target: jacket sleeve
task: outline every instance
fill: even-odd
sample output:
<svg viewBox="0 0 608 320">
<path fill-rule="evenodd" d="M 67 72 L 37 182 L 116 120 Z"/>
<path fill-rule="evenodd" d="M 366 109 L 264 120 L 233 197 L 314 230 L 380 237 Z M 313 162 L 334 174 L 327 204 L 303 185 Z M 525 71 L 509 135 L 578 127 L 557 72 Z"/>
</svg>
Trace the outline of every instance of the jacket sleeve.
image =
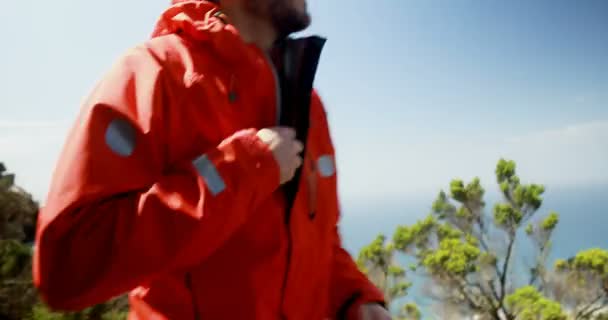
<svg viewBox="0 0 608 320">
<path fill-rule="evenodd" d="M 333 232 L 333 260 L 331 273 L 330 294 L 330 310 L 333 318 L 337 320 L 358 320 L 358 309 L 361 304 L 374 302 L 384 305 L 384 297 L 382 292 L 378 290 L 358 268 L 350 254 L 343 248 L 338 225 L 336 225 Z M 331 142 L 331 135 L 327 118 L 320 98 L 316 92 L 313 92 L 313 102 L 321 112 L 322 116 L 317 117 L 321 122 L 329 141 Z M 339 199 L 335 199 L 335 203 L 339 203 Z M 333 194 L 338 194 L 337 190 Z"/>
<path fill-rule="evenodd" d="M 381 291 L 373 284 L 369 280 L 358 268 L 350 255 L 342 246 L 337 226 L 334 233 L 334 253 L 331 280 L 332 278 L 331 286 L 330 305 L 336 320 L 358 320 L 359 307 L 363 304 L 368 303 L 378 303 L 384 306 L 384 297 Z"/>
<path fill-rule="evenodd" d="M 165 148 L 172 142 L 167 140 L 166 119 L 170 111 L 179 108 L 183 87 L 171 78 L 159 59 L 143 46 L 125 55 L 100 82 L 84 104 L 80 117 L 70 133 L 57 165 L 47 200 L 39 215 L 33 271 L 34 281 L 44 300 L 55 309 L 74 310 L 96 304 L 150 282 L 156 277 L 168 272 L 179 272 L 204 260 L 226 241 L 244 222 L 255 207 L 279 187 L 279 170 L 271 152 L 256 136 L 254 129 L 240 131 L 215 146 L 205 148 L 196 157 L 167 165 Z"/>
</svg>

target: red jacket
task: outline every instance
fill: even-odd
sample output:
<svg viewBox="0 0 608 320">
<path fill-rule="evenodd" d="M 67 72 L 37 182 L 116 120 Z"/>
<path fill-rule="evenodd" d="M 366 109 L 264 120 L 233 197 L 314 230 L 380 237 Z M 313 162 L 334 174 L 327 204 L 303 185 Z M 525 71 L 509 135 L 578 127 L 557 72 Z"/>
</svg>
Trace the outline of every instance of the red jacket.
<svg viewBox="0 0 608 320">
<path fill-rule="evenodd" d="M 354 318 L 360 303 L 383 300 L 383 296 L 358 269 L 342 246 L 337 230 L 339 214 L 334 152 L 323 106 L 317 95 L 312 94 L 305 160 L 297 193 L 286 224 L 287 201 L 279 185 L 278 167 L 270 151 L 255 135 L 257 129 L 277 125 L 278 97 L 273 69 L 262 51 L 243 42 L 234 28 L 215 15 L 217 7 L 205 1 L 187 1 L 172 6 L 161 17 L 153 38 L 122 57 L 89 96 L 64 148 L 56 169 L 46 204 L 39 217 L 33 279 L 43 298 L 51 307 L 67 310 L 81 309 L 130 291 L 131 319 L 281 319 L 297 320 Z"/>
</svg>

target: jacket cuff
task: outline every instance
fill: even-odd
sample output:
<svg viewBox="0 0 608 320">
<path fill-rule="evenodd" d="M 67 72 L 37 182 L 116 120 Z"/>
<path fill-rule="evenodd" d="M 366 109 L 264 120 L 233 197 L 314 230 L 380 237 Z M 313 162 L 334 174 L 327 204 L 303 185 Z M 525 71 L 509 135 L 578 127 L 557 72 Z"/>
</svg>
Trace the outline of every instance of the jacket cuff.
<svg viewBox="0 0 608 320">
<path fill-rule="evenodd" d="M 252 199 L 254 203 L 264 199 L 280 186 L 280 171 L 279 166 L 267 144 L 257 137 L 255 129 L 246 129 L 238 132 L 221 143 L 216 150 L 196 159 L 193 163 L 205 181 L 209 190 L 213 194 L 218 194 L 227 188 L 233 189 L 232 191 L 249 193 L 253 195 Z M 204 161 L 208 161 L 216 171 L 205 171 Z"/>
</svg>

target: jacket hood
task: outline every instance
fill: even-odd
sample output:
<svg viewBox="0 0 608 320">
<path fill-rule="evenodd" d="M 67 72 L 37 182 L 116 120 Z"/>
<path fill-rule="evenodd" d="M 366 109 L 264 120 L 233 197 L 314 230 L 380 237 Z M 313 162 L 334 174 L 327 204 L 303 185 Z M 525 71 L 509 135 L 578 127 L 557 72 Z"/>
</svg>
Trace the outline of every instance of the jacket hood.
<svg viewBox="0 0 608 320">
<path fill-rule="evenodd" d="M 204 42 L 211 44 L 211 47 L 223 57 L 232 60 L 242 60 L 243 55 L 250 54 L 252 45 L 246 44 L 242 39 L 238 31 L 233 25 L 229 23 L 227 16 L 221 12 L 219 6 L 209 1 L 201 0 L 173 0 L 171 6 L 164 11 L 157 22 L 151 37 L 154 38 L 172 34 L 176 34 L 190 41 L 199 43 Z"/>
<path fill-rule="evenodd" d="M 157 22 L 152 34 L 152 38 L 170 34 L 184 34 L 189 37 L 199 40 L 207 40 L 211 37 L 213 33 L 218 33 L 226 31 L 230 33 L 239 34 L 233 26 L 228 24 L 226 19 L 219 9 L 217 5 L 211 2 L 203 0 L 173 0 L 171 6 L 164 11 Z"/>
</svg>

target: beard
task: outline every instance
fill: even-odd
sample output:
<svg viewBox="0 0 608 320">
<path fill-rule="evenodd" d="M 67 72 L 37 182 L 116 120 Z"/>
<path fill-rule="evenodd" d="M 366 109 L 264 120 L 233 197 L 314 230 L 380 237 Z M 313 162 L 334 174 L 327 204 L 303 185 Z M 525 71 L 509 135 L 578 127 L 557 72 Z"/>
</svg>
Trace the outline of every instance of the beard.
<svg viewBox="0 0 608 320">
<path fill-rule="evenodd" d="M 306 9 L 301 10 L 292 5 L 290 0 L 249 0 L 247 2 L 251 11 L 260 16 L 270 19 L 277 33 L 277 38 L 281 39 L 286 37 L 293 33 L 305 30 L 310 25 L 311 21 L 310 15 Z"/>
</svg>

